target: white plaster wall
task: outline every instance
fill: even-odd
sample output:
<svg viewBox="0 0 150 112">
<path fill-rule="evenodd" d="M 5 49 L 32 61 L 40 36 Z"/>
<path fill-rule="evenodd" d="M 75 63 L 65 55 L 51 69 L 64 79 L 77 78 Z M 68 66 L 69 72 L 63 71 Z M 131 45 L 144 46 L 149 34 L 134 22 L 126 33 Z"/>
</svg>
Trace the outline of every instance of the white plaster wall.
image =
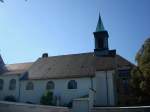
<svg viewBox="0 0 150 112">
<path fill-rule="evenodd" d="M 0 100 L 5 100 L 3 99 L 7 96 L 13 95 L 16 99 L 17 100 L 18 100 L 19 94 L 19 76 L 17 75 L 9 75 L 5 76 L 0 76 L 0 80 L 1 79 L 4 81 L 3 90 L 0 90 Z M 9 83 L 11 79 L 16 79 L 16 89 L 14 90 L 9 90 Z"/>
<path fill-rule="evenodd" d="M 43 80 L 31 80 L 34 84 L 34 90 L 26 90 L 25 88 L 27 84 L 28 81 L 29 83 L 29 80 L 28 80 L 26 81 L 21 81 L 21 94 L 20 101 L 23 102 L 27 102 L 40 103 L 40 99 L 43 94 L 46 90 L 46 85 L 48 81 L 53 81 L 55 84 L 55 89 L 53 91 L 55 96 L 60 96 L 61 98 L 61 103 L 62 105 L 67 104 L 72 100 L 76 98 L 83 97 L 81 96 L 88 95 L 89 91 L 89 89 L 91 86 L 91 79 L 89 78 L 71 78 L 69 79 L 59 79 Z M 71 80 L 76 80 L 77 82 L 77 89 L 68 89 L 68 82 Z"/>
<path fill-rule="evenodd" d="M 107 94 L 106 79 L 106 75 L 105 71 L 97 71 L 96 74 L 95 81 L 94 82 L 95 86 L 94 84 L 96 92 L 95 95 L 95 105 L 100 106 L 108 105 L 107 104 Z"/>
<path fill-rule="evenodd" d="M 113 75 L 114 71 L 108 71 L 107 73 L 108 81 L 107 79 L 108 83 L 108 102 L 109 100 L 108 105 L 113 106 L 115 105 L 115 94 L 114 91 L 115 93 L 114 88 L 115 90 L 114 83 L 114 75 L 113 77 L 114 73 Z"/>
<path fill-rule="evenodd" d="M 107 106 L 114 105 L 114 99 L 115 101 L 114 96 L 114 88 L 113 77 L 112 73 L 113 75 L 113 71 L 97 71 L 96 74 L 95 78 L 93 78 L 94 85 L 94 89 L 96 90 L 95 94 L 95 98 L 94 99 L 95 105 L 100 106 Z"/>
</svg>

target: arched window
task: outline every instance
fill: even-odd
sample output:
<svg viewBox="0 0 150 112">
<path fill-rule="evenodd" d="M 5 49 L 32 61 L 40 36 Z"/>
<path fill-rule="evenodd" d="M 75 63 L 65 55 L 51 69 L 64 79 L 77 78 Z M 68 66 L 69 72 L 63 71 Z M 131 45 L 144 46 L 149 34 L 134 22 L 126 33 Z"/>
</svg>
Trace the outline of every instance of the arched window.
<svg viewBox="0 0 150 112">
<path fill-rule="evenodd" d="M 70 80 L 68 83 L 68 89 L 77 89 L 77 82 L 74 80 Z"/>
<path fill-rule="evenodd" d="M 9 85 L 9 90 L 15 90 L 16 88 L 16 79 L 11 79 Z"/>
<path fill-rule="evenodd" d="M 1 79 L 0 80 L 0 90 L 3 90 L 4 81 Z"/>
<path fill-rule="evenodd" d="M 55 88 L 55 85 L 53 81 L 48 81 L 46 87 L 47 90 L 51 90 Z"/>
<path fill-rule="evenodd" d="M 34 86 L 32 82 L 28 82 L 26 86 L 26 90 L 33 90 L 34 88 Z"/>
</svg>

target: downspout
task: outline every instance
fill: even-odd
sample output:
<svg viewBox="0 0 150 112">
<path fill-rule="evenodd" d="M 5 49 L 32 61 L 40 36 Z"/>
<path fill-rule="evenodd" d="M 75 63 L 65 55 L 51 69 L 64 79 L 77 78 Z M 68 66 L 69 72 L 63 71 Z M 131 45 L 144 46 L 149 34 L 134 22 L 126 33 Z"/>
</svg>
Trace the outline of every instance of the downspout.
<svg viewBox="0 0 150 112">
<path fill-rule="evenodd" d="M 19 77 L 19 91 L 18 100 L 20 103 L 20 98 L 21 86 L 21 81 Z"/>
<path fill-rule="evenodd" d="M 96 93 L 96 89 L 95 91 L 93 84 L 94 86 L 93 81 L 93 77 L 90 77 L 91 81 L 91 88 L 88 89 L 92 90 L 95 94 Z M 95 96 L 95 95 L 94 94 L 94 96 Z"/>
<path fill-rule="evenodd" d="M 93 77 L 90 77 L 91 87 L 88 89 L 90 89 L 89 94 L 89 112 L 90 112 L 90 109 L 93 108 L 95 101 L 95 92 L 97 91 L 94 90 L 93 83 Z"/>
<path fill-rule="evenodd" d="M 114 86 L 115 84 L 114 94 L 115 96 L 114 95 L 115 99 L 115 105 L 118 104 L 118 99 L 119 101 L 117 90 L 117 86 L 118 76 L 118 72 L 117 59 L 117 55 L 115 55 L 114 63 L 115 69 L 115 74 L 113 75 L 116 75 L 112 77 L 114 77 Z"/>
<path fill-rule="evenodd" d="M 107 71 L 105 71 L 106 75 L 106 88 L 107 100 L 107 107 L 109 103 L 109 96 L 108 89 L 109 89 L 108 86 L 109 88 L 108 83 L 108 78 L 107 74 L 108 76 Z"/>
<path fill-rule="evenodd" d="M 93 81 L 92 77 L 90 77 L 91 81 L 91 89 L 93 90 L 94 89 L 93 86 Z"/>
</svg>

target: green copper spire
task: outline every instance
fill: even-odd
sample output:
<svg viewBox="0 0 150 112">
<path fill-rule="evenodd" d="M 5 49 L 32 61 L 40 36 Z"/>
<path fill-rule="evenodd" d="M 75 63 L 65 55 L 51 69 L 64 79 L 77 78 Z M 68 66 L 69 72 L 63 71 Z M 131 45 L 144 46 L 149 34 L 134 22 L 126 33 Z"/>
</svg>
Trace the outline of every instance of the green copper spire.
<svg viewBox="0 0 150 112">
<path fill-rule="evenodd" d="M 99 18 L 96 29 L 96 32 L 105 31 L 105 29 L 102 21 L 101 18 L 100 14 L 99 13 Z"/>
</svg>

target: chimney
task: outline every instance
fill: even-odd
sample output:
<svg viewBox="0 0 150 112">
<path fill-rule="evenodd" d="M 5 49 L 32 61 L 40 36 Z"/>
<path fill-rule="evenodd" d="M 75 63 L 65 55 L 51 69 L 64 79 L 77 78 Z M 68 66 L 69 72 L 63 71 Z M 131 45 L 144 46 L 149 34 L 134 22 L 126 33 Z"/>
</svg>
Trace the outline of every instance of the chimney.
<svg viewBox="0 0 150 112">
<path fill-rule="evenodd" d="M 43 53 L 42 56 L 42 58 L 47 58 L 48 57 L 48 53 Z"/>
</svg>

